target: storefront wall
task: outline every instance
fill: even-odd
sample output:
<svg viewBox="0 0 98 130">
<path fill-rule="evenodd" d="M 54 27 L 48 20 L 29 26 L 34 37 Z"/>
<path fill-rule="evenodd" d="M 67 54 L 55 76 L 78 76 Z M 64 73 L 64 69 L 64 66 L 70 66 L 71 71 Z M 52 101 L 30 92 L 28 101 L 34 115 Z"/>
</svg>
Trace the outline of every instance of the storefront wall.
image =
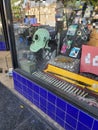
<svg viewBox="0 0 98 130">
<path fill-rule="evenodd" d="M 7 17 L 6 20 L 7 21 L 5 25 L 7 26 L 7 34 L 9 34 L 9 38 L 8 39 L 10 44 L 12 57 L 13 67 L 14 70 L 13 73 L 14 87 L 16 91 L 17 91 L 40 109 L 59 124 L 66 130 L 98 130 L 98 113 L 97 111 L 98 107 L 94 107 L 84 102 L 84 106 L 82 106 L 83 101 L 78 100 L 77 95 L 76 96 L 76 97 L 78 101 L 74 103 L 74 98 L 75 97 L 70 94 L 64 91 L 62 92 L 55 86 L 50 85 L 52 84 L 46 85 L 45 82 L 42 86 L 41 83 L 35 82 L 33 75 L 32 77 L 33 74 L 41 69 L 43 73 L 42 67 L 43 67 L 44 60 L 40 61 L 42 55 L 37 56 L 39 63 L 37 62 L 36 64 L 35 59 L 32 50 L 35 51 L 39 51 L 34 45 L 32 48 L 33 43 L 31 42 L 34 40 L 38 40 L 38 36 L 34 39 L 30 41 L 30 45 L 28 41 L 27 43 L 27 38 L 28 34 L 27 33 L 25 37 L 21 37 L 24 31 L 28 27 L 23 24 L 17 27 L 19 20 L 18 22 L 13 24 L 12 19 L 12 14 L 10 5 L 11 6 L 9 1 L 7 1 L 1 0 L 3 5 L 5 2 L 5 7 L 6 12 L 5 13 Z M 35 26 L 31 26 L 30 34 L 31 34 L 33 29 L 36 30 Z M 70 95 L 70 100 L 66 100 L 68 94 Z M 45 44 L 46 49 L 49 50 L 49 46 Z M 62 19 L 62 15 L 59 15 L 59 18 L 56 19 Z M 62 81 L 62 77 L 60 80 L 58 77 L 59 81 L 58 82 Z M 62 29 L 58 29 L 58 31 L 62 31 Z M 45 39 L 50 40 L 45 37 L 44 41 L 45 43 Z M 60 51 L 57 47 L 57 52 Z M 54 75 L 50 77 L 53 79 Z M 68 80 L 66 81 L 63 82 L 68 83 Z M 73 33 L 75 29 L 73 27 Z M 71 75 L 70 75 L 67 79 L 71 77 Z M 66 80 L 66 75 L 65 74 L 65 78 Z M 44 26 L 42 27 L 46 27 L 48 26 Z M 54 34 L 54 30 L 52 30 L 53 32 Z M 83 92 L 85 91 L 83 88 Z M 88 94 L 91 96 L 89 92 Z M 64 77 L 64 75 L 61 76 Z M 72 79 L 70 80 L 72 80 L 76 80 Z M 69 31 L 70 33 L 70 28 Z M 55 47 L 54 45 L 53 48 Z M 19 71 L 16 70 L 18 69 Z M 65 73 L 66 69 L 64 72 Z"/>
<path fill-rule="evenodd" d="M 97 119 L 90 115 L 86 113 L 82 110 L 71 104 L 65 100 L 58 96 L 52 92 L 33 82 L 27 78 L 20 74 L 15 71 L 13 73 L 14 86 L 15 90 L 16 90 L 30 101 L 40 109 L 46 114 L 54 120 L 64 128 L 67 130 L 98 130 L 98 119 Z"/>
<path fill-rule="evenodd" d="M 5 42 L 0 41 L 0 51 L 2 51 L 6 50 L 5 43 Z"/>
</svg>

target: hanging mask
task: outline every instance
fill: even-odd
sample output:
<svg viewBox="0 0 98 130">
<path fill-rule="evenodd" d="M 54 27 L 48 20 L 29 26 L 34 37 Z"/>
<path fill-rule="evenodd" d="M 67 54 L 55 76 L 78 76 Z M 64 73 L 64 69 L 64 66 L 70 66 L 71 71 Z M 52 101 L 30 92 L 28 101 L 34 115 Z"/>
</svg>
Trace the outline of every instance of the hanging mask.
<svg viewBox="0 0 98 130">
<path fill-rule="evenodd" d="M 30 47 L 30 50 L 33 52 L 37 52 L 41 49 L 46 48 L 48 49 L 49 48 L 48 45 L 49 41 L 51 38 L 50 39 L 50 35 L 48 31 L 48 30 L 41 28 L 39 29 L 34 33 L 33 37 L 33 41 Z"/>
</svg>

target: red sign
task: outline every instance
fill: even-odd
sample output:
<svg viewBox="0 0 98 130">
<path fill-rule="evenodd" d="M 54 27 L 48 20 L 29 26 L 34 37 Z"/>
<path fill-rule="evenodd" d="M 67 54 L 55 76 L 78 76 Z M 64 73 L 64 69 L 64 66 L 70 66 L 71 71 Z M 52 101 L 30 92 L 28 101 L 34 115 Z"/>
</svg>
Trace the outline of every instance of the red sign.
<svg viewBox="0 0 98 130">
<path fill-rule="evenodd" d="M 98 47 L 84 45 L 83 44 L 82 49 L 81 61 L 80 68 L 80 72 L 87 72 L 92 73 L 98 75 Z"/>
</svg>

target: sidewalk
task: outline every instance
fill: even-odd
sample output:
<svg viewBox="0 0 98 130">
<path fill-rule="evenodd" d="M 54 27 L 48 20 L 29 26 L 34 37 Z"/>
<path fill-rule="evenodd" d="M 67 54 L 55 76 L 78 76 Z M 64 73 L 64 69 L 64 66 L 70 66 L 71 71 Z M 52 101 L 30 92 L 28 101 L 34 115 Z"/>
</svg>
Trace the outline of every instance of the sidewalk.
<svg viewBox="0 0 98 130">
<path fill-rule="evenodd" d="M 1 83 L 0 84 L 0 130 L 60 130 L 55 127 L 55 126 L 51 124 L 36 111 L 30 107 L 25 103 L 20 100 L 19 99 L 15 94 L 14 94 L 6 87 Z"/>
<path fill-rule="evenodd" d="M 57 129 L 52 129 L 52 127 L 48 129 L 49 128 L 45 129 L 47 128 L 43 129 L 44 130 L 64 130 L 59 124 L 54 121 L 47 115 L 39 109 L 33 104 L 29 101 L 23 96 L 14 89 L 13 81 L 13 77 L 9 77 L 5 71 L 12 67 L 12 65 L 10 53 L 9 51 L 0 51 L 0 69 L 1 67 L 3 71 L 4 72 L 0 73 L 0 83 L 1 83 L 6 87 L 14 94 L 21 100 L 19 101 L 22 101 L 27 104 L 27 105 L 31 107 L 32 111 L 34 110 L 38 112 L 40 116 L 41 115 L 44 119 L 44 120 L 48 121 L 50 126 L 53 126 L 55 128 Z M 27 120 L 26 124 L 24 121 L 21 127 L 21 124 L 20 127 L 14 130 L 41 130 L 39 129 L 41 128 L 37 129 L 33 129 L 33 128 L 31 129 L 31 127 L 29 125 L 31 125 L 30 122 L 32 119 L 32 117 L 31 117 Z M 7 61 L 9 62 L 6 63 L 5 57 L 7 57 Z M 26 127 L 27 129 L 22 129 Z M 48 125 L 46 126 L 48 127 Z M 11 130 L 10 128 L 9 130 Z M 28 125 L 28 128 L 27 127 Z"/>
</svg>

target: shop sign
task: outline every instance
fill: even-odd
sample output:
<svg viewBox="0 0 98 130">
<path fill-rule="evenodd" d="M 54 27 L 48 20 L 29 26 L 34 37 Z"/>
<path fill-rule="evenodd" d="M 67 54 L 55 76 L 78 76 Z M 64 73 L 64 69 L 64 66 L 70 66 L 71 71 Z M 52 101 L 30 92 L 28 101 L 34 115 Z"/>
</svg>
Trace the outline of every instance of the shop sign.
<svg viewBox="0 0 98 130">
<path fill-rule="evenodd" d="M 87 72 L 92 73 L 98 75 L 98 47 L 84 45 L 83 44 L 82 49 L 81 61 L 80 66 L 80 72 Z"/>
</svg>

